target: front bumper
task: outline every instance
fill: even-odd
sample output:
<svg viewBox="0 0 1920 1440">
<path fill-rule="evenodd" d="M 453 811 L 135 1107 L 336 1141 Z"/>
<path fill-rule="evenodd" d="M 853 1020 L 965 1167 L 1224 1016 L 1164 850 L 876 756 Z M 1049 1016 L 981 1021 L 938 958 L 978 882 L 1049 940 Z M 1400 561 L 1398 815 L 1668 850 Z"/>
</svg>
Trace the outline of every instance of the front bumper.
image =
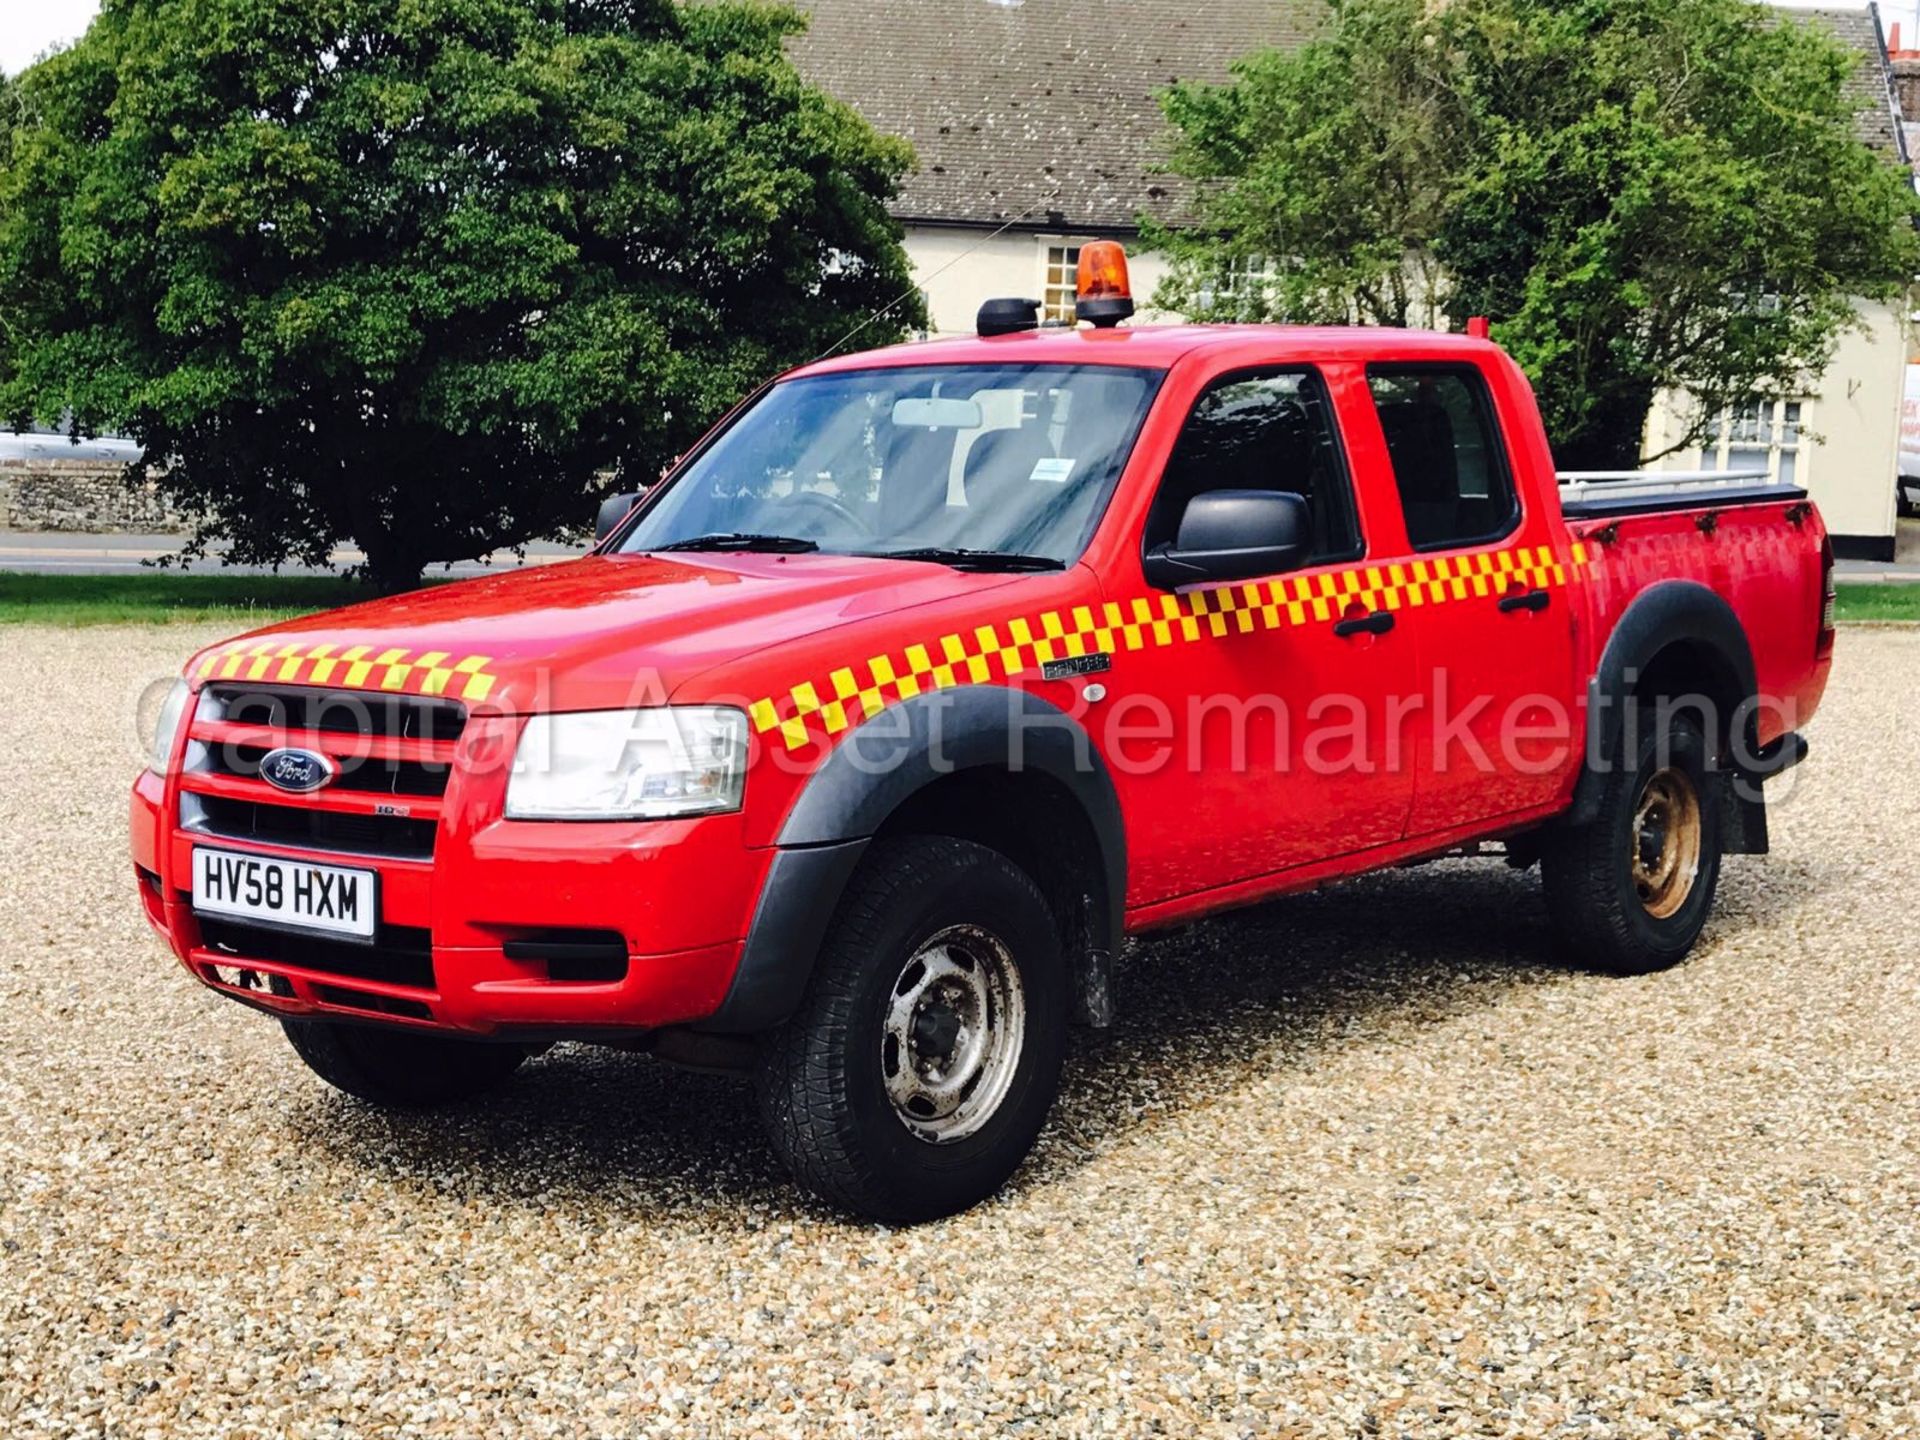
<svg viewBox="0 0 1920 1440">
<path fill-rule="evenodd" d="M 748 846 L 740 815 L 638 823 L 535 823 L 486 818 L 486 806 L 448 807 L 429 859 L 397 859 L 203 836 L 179 828 L 177 793 L 149 771 L 135 783 L 131 800 L 131 847 L 138 891 L 148 919 L 196 980 L 272 1014 L 377 1022 L 502 1039 L 612 1038 L 702 1020 L 722 1007 L 774 852 Z M 379 923 L 373 946 L 285 935 L 195 914 L 191 905 L 192 850 L 199 845 L 376 870 L 379 875 Z M 584 936 L 622 965 L 602 961 L 583 979 L 575 966 L 536 957 Z"/>
</svg>

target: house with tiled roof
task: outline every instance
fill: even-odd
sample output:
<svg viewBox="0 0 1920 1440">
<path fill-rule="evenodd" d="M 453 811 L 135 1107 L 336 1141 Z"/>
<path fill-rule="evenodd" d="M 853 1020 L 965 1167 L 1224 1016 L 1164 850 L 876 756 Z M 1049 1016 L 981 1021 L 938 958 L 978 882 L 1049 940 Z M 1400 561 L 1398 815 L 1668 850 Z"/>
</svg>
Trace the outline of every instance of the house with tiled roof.
<svg viewBox="0 0 1920 1440">
<path fill-rule="evenodd" d="M 1078 241 L 1134 234 L 1141 214 L 1177 218 L 1182 184 L 1164 171 L 1166 125 L 1155 94 L 1177 80 L 1225 81 L 1234 58 L 1258 49 L 1302 43 L 1325 8 L 1319 0 L 798 0 L 811 25 L 791 49 L 807 78 L 855 106 L 875 127 L 911 141 L 921 162 L 894 206 L 939 334 L 971 330 L 978 302 L 989 294 L 1023 293 L 1043 298 L 1050 318 L 1070 317 Z M 1162 268 L 1148 255 L 1133 264 L 1136 293 L 1149 296 Z"/>
<path fill-rule="evenodd" d="M 802 73 L 860 110 L 877 128 L 910 140 L 920 160 L 894 207 L 937 333 L 968 331 L 982 298 L 1012 293 L 1040 297 L 1052 319 L 1070 317 L 1078 246 L 1089 238 L 1133 236 L 1141 214 L 1178 221 L 1185 192 L 1165 170 L 1167 128 L 1155 96 L 1175 80 L 1225 80 L 1233 59 L 1260 48 L 1302 44 L 1326 11 L 1322 0 L 797 0 L 812 22 L 791 48 Z M 1716 446 L 1669 458 L 1669 465 L 1766 466 L 1810 484 L 1837 531 L 1858 537 L 1863 553 L 1892 548 L 1894 439 L 1905 356 L 1904 316 L 1886 311 L 1869 314 L 1866 334 L 1848 337 L 1815 394 L 1728 417 Z M 1862 55 L 1854 82 L 1862 140 L 1897 154 L 1905 152 L 1876 10 L 1806 11 Z M 1152 255 L 1134 255 L 1135 293 L 1150 296 L 1163 268 Z M 1672 425 L 1679 401 L 1654 420 L 1652 441 Z"/>
</svg>

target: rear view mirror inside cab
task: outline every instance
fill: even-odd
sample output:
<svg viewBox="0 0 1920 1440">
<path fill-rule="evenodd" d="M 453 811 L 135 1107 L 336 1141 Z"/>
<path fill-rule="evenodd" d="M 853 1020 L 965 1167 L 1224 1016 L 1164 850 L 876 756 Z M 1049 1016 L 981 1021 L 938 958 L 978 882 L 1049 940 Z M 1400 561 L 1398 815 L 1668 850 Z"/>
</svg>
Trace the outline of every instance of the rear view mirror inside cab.
<svg viewBox="0 0 1920 1440">
<path fill-rule="evenodd" d="M 981 408 L 973 399 L 909 397 L 897 400 L 892 407 L 891 420 L 894 427 L 973 430 L 981 428 L 983 421 Z"/>
</svg>

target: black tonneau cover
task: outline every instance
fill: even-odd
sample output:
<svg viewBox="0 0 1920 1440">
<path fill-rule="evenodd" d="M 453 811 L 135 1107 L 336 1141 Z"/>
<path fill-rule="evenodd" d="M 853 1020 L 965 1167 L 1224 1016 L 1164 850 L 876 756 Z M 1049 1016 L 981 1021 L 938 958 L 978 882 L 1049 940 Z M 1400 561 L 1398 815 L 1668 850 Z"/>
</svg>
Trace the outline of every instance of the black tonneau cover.
<svg viewBox="0 0 1920 1440">
<path fill-rule="evenodd" d="M 1805 488 L 1771 479 L 1765 472 L 1679 472 L 1633 471 L 1629 472 L 1570 472 L 1559 475 L 1562 512 L 1568 519 L 1610 519 L 1630 515 L 1799 501 L 1808 498 Z"/>
</svg>

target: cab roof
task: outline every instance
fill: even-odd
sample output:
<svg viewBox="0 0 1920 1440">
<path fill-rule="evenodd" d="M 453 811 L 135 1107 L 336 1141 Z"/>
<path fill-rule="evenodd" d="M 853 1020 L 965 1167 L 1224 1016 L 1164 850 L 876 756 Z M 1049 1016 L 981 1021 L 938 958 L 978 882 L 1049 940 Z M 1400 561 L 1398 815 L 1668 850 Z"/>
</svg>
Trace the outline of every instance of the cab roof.
<svg viewBox="0 0 1920 1440">
<path fill-rule="evenodd" d="M 1189 355 L 1206 354 L 1229 364 L 1244 356 L 1250 363 L 1297 360 L 1452 359 L 1483 357 L 1497 348 L 1485 340 L 1464 335 L 1381 327 L 1334 327 L 1222 324 L 1089 328 L 1043 328 L 990 337 L 966 336 L 915 342 L 844 355 L 798 367 L 785 378 L 917 365 L 976 364 L 1095 364 L 1167 369 Z"/>
</svg>

